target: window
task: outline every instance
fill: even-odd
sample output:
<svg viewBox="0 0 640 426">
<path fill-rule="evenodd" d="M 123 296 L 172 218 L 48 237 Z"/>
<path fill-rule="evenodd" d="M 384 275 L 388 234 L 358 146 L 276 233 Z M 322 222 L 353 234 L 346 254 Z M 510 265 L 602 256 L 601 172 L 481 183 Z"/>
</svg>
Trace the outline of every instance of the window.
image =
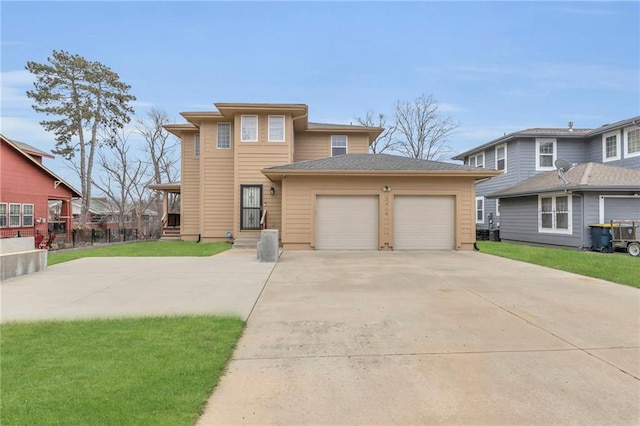
<svg viewBox="0 0 640 426">
<path fill-rule="evenodd" d="M 268 142 L 285 142 L 285 116 L 274 116 L 270 115 L 268 118 Z"/>
<path fill-rule="evenodd" d="M 347 153 L 347 135 L 331 135 L 331 155 L 333 156 L 342 155 Z"/>
<path fill-rule="evenodd" d="M 258 116 L 254 115 L 242 115 L 241 118 L 241 142 L 258 142 Z"/>
<path fill-rule="evenodd" d="M 640 128 L 631 128 L 625 129 L 624 133 L 625 137 L 625 156 L 628 157 L 640 156 Z"/>
<path fill-rule="evenodd" d="M 200 155 L 200 134 L 198 133 L 194 135 L 194 155 L 195 157 L 199 157 Z"/>
<path fill-rule="evenodd" d="M 34 205 L 32 204 L 23 204 L 22 207 L 22 226 L 27 227 L 33 226 L 34 224 Z"/>
<path fill-rule="evenodd" d="M 539 232 L 544 233 L 555 233 L 572 234 L 572 221 L 571 217 L 572 211 L 572 200 L 570 196 L 564 195 L 539 195 Z"/>
<path fill-rule="evenodd" d="M 7 225 L 7 212 L 8 214 L 7 207 L 7 203 L 0 203 L 0 228 L 8 226 Z"/>
<path fill-rule="evenodd" d="M 506 174 L 507 168 L 507 148 L 506 144 L 504 144 L 496 146 L 495 150 L 496 160 L 496 170 L 503 170 Z"/>
<path fill-rule="evenodd" d="M 617 131 L 612 133 L 604 134 L 603 137 L 603 162 L 618 160 L 620 159 L 620 146 L 618 140 L 618 135 Z"/>
<path fill-rule="evenodd" d="M 470 156 L 468 160 L 468 165 L 474 167 L 480 167 L 480 168 L 484 167 L 484 155 L 485 154 L 481 153 L 474 156 Z"/>
<path fill-rule="evenodd" d="M 9 226 L 12 227 L 20 227 L 21 221 L 20 222 L 21 209 L 21 205 L 19 204 L 9 204 Z"/>
<path fill-rule="evenodd" d="M 500 216 L 500 199 L 496 199 L 496 216 Z"/>
<path fill-rule="evenodd" d="M 217 123 L 217 149 L 231 149 L 231 127 L 230 123 Z"/>
<path fill-rule="evenodd" d="M 484 197 L 476 197 L 476 223 L 484 223 Z"/>
<path fill-rule="evenodd" d="M 536 138 L 536 170 L 553 170 L 556 157 L 556 139 L 542 138 Z"/>
</svg>

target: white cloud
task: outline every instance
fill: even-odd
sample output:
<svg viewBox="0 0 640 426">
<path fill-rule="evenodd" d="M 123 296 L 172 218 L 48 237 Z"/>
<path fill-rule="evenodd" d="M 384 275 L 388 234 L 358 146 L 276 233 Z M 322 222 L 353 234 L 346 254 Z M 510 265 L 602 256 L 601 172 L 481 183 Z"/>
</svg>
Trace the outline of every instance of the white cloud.
<svg viewBox="0 0 640 426">
<path fill-rule="evenodd" d="M 13 139 L 27 143 L 46 152 L 50 152 L 55 143 L 53 135 L 46 132 L 39 123 L 37 119 L 11 116 L 0 116 L 0 133 L 11 139 Z"/>
<path fill-rule="evenodd" d="M 461 112 L 466 110 L 462 107 L 454 104 L 438 102 L 437 104 L 439 112 Z"/>
<path fill-rule="evenodd" d="M 32 84 L 34 80 L 33 75 L 26 70 L 18 70 L 14 71 L 8 71 L 0 73 L 0 87 L 2 111 L 5 113 L 9 111 L 30 110 L 31 101 L 26 95 L 26 90 L 33 88 Z"/>
</svg>

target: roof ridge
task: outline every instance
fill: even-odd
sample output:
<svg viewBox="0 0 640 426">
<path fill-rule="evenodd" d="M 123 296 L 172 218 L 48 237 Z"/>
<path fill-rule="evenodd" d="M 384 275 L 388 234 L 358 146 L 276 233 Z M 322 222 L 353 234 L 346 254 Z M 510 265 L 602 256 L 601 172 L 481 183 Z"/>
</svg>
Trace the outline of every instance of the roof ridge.
<svg viewBox="0 0 640 426">
<path fill-rule="evenodd" d="M 591 172 L 593 167 L 593 162 L 588 162 L 590 163 L 586 163 L 586 165 L 583 171 L 579 181 L 578 184 L 581 185 L 588 185 L 591 176 Z"/>
</svg>

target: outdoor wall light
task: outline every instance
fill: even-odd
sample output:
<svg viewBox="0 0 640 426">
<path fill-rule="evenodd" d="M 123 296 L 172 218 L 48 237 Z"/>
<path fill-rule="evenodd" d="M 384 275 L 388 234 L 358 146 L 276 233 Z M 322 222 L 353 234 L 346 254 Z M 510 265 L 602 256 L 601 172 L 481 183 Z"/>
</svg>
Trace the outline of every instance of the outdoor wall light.
<svg viewBox="0 0 640 426">
<path fill-rule="evenodd" d="M 388 192 L 390 191 L 390 187 L 386 185 L 382 188 L 383 192 Z"/>
<path fill-rule="evenodd" d="M 275 195 L 275 189 L 276 188 L 272 187 L 270 189 L 270 195 L 273 196 Z"/>
</svg>

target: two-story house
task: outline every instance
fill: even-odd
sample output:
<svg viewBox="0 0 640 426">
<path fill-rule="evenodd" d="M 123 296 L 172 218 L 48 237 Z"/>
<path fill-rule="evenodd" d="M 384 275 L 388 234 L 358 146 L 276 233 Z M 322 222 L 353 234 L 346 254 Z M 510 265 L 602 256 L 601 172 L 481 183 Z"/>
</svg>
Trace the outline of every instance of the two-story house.
<svg viewBox="0 0 640 426">
<path fill-rule="evenodd" d="M 575 129 L 571 122 L 568 128 L 534 128 L 508 134 L 453 157 L 467 165 L 502 171 L 500 176 L 476 183 L 475 217 L 477 230 L 498 229 L 501 239 L 573 247 L 590 247 L 591 243 L 589 224 L 606 223 L 611 220 L 640 218 L 640 116 L 602 126 L 596 129 Z M 564 160 L 573 167 L 565 173 L 557 172 L 556 160 Z"/>
<path fill-rule="evenodd" d="M 369 154 L 369 145 L 382 132 L 382 128 L 308 122 L 308 105 L 300 104 L 215 103 L 217 111 L 181 113 L 188 123 L 164 126 L 181 140 L 181 181 L 151 186 L 167 193 L 180 194 L 180 218 L 169 221 L 167 202 L 163 217 L 165 228 L 177 230 L 183 240 L 215 241 L 256 237 L 263 228 L 278 229 L 282 245 L 286 248 L 305 249 L 361 249 L 384 250 L 423 249 L 471 249 L 475 240 L 474 210 L 475 181 L 500 174 L 493 170 L 379 154 Z"/>
<path fill-rule="evenodd" d="M 0 134 L 0 238 L 6 238 L 18 236 L 33 236 L 37 234 L 45 235 L 49 232 L 57 233 L 57 242 L 71 242 L 72 222 L 71 204 L 73 199 L 81 196 L 78 191 L 43 165 L 43 158 L 53 158 L 53 156 L 23 142 L 15 141 Z M 49 203 L 54 201 L 58 202 L 60 207 L 57 217 L 53 218 L 49 214 Z"/>
</svg>

